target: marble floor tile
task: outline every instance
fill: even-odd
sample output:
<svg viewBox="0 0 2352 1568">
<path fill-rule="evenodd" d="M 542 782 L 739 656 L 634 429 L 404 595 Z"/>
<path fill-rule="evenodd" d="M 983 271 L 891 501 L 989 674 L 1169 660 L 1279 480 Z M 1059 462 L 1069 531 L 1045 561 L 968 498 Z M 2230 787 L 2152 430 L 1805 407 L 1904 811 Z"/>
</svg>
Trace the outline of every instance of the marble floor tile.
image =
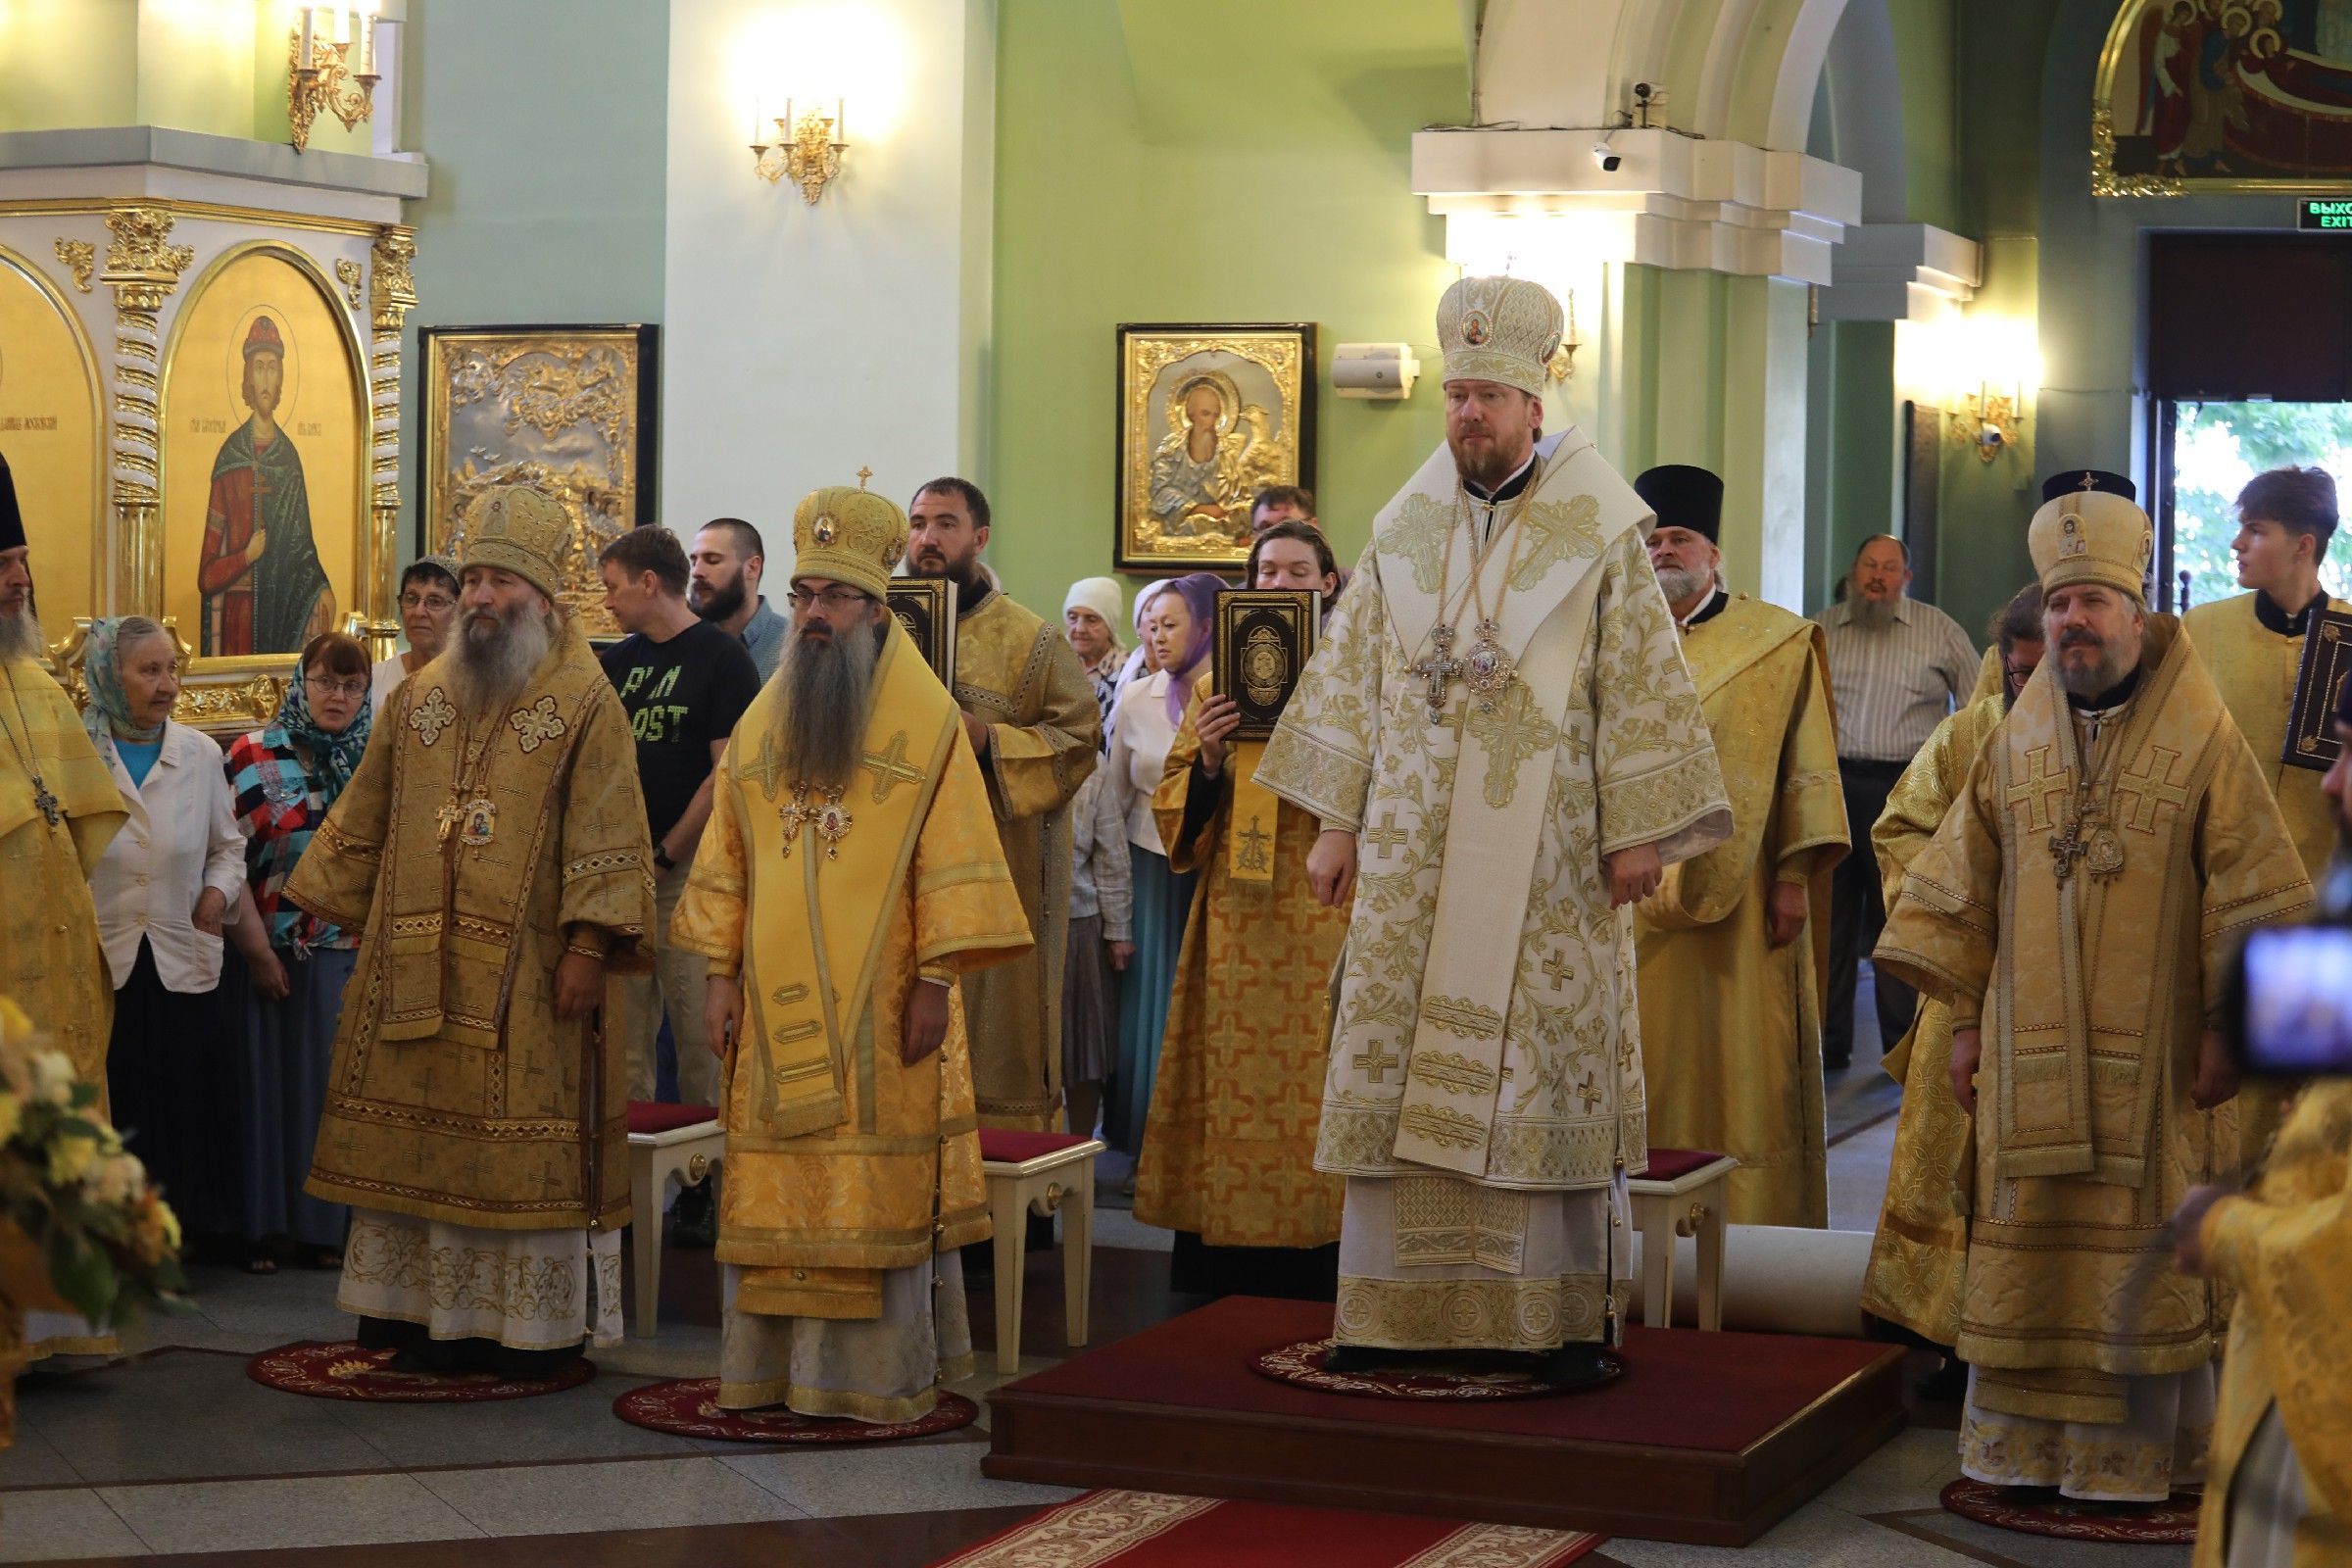
<svg viewBox="0 0 2352 1568">
<path fill-rule="evenodd" d="M 954 1445 L 887 1445 L 870 1447 L 746 1454 L 721 1461 L 811 1516 L 828 1517 L 1022 1505 L 1044 1507 L 1078 1494 L 1074 1490 L 987 1479 L 979 1469 L 985 1447 L 976 1444 Z"/>
<path fill-rule="evenodd" d="M 647 1529 L 805 1517 L 803 1510 L 713 1458 L 691 1455 L 624 1463 L 531 1466 L 421 1473 L 415 1478 L 488 1535 L 507 1536 Z"/>
<path fill-rule="evenodd" d="M 1949 1549 L 1817 1503 L 1805 1507 L 1746 1548 L 1720 1548 L 1611 1537 L 1604 1550 L 1628 1568 L 1968 1568 L 1981 1560 L 1956 1548 Z"/>
<path fill-rule="evenodd" d="M 79 1484 L 85 1481 L 58 1448 L 35 1431 L 20 1425 L 10 1446 L 0 1451 L 0 1493 L 19 1488 Z"/>
<path fill-rule="evenodd" d="M 334 1546 L 368 1543 L 445 1540 L 480 1536 L 481 1530 L 408 1475 L 378 1474 L 101 1488 L 98 1494 L 154 1552 L 246 1551 L 298 1546 Z"/>
<path fill-rule="evenodd" d="M 1852 1514 L 1865 1515 L 1936 1507 L 1942 1488 L 1960 1476 L 1955 1434 L 1945 1431 L 1910 1427 L 1893 1438 L 1824 1493 L 1819 1501 Z"/>
<path fill-rule="evenodd" d="M 580 1387 L 531 1398 L 448 1404 L 329 1402 L 336 1419 L 400 1468 L 474 1466 L 695 1452 L 697 1447 L 687 1440 L 625 1423 L 611 1413 L 612 1400 L 640 1382 L 601 1376 Z"/>
<path fill-rule="evenodd" d="M 78 1558 L 101 1554 L 129 1557 L 145 1556 L 150 1548 L 93 1490 L 55 1490 L 12 1494 L 0 1499 L 0 1562 L 28 1562 Z"/>
<path fill-rule="evenodd" d="M 1948 1543 L 1982 1561 L 2000 1559 L 2034 1568 L 2186 1568 L 2192 1557 L 2192 1547 L 2066 1541 L 2004 1530 L 1938 1510 L 1913 1511 L 1881 1522 L 1940 1543 Z"/>
<path fill-rule="evenodd" d="M 20 1392 L 19 1423 L 53 1445 L 85 1482 L 99 1484 L 391 1469 L 385 1454 L 350 1428 L 333 1402 L 268 1390 L 246 1378 L 242 1356 L 170 1350 L 149 1358 L 68 1378 L 27 1383 Z"/>
</svg>

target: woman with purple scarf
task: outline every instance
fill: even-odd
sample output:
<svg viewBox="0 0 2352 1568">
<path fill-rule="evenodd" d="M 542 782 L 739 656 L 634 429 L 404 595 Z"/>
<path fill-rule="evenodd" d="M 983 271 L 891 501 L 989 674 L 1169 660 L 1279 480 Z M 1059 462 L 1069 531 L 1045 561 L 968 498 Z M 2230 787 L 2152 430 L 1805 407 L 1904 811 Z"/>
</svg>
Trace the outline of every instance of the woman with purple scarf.
<svg viewBox="0 0 2352 1568">
<path fill-rule="evenodd" d="M 1197 878 L 1171 872 L 1152 811 L 1152 799 L 1197 679 L 1208 669 L 1216 595 L 1226 584 L 1213 573 L 1200 572 L 1175 579 L 1152 595 L 1140 629 L 1157 667 L 1126 683 L 1113 713 L 1105 781 L 1126 822 L 1132 869 L 1134 953 L 1119 987 L 1117 1052 L 1105 1108 L 1105 1134 L 1113 1147 L 1132 1155 L 1140 1152 L 1182 937 Z"/>
</svg>

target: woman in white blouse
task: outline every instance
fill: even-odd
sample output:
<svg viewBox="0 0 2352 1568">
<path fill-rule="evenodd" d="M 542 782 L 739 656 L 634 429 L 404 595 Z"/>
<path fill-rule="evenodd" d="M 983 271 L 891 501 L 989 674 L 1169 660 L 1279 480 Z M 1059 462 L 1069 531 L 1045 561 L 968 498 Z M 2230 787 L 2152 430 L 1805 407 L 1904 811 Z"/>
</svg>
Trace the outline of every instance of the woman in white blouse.
<svg viewBox="0 0 2352 1568">
<path fill-rule="evenodd" d="M 101 939 L 117 997 L 107 1074 L 112 1115 L 178 1213 L 188 1237 L 223 1236 L 239 1230 L 238 1106 L 233 1089 L 236 1068 L 215 994 L 222 968 L 224 920 L 245 884 L 245 848 L 217 743 L 169 717 L 179 689 L 176 641 L 152 620 L 135 616 L 92 623 L 84 671 L 91 699 L 84 720 L 130 811 L 90 878 Z"/>
<path fill-rule="evenodd" d="M 1197 573 L 1172 580 L 1151 593 L 1141 629 L 1155 668 L 1127 682 L 1114 709 L 1105 783 L 1126 821 L 1131 859 L 1133 953 L 1119 986 L 1117 1049 L 1105 1110 L 1105 1135 L 1115 1149 L 1139 1153 L 1195 875 L 1171 873 L 1152 807 L 1168 752 L 1191 698 L 1193 683 L 1207 667 L 1216 594 L 1226 584 L 1211 573 Z"/>
</svg>

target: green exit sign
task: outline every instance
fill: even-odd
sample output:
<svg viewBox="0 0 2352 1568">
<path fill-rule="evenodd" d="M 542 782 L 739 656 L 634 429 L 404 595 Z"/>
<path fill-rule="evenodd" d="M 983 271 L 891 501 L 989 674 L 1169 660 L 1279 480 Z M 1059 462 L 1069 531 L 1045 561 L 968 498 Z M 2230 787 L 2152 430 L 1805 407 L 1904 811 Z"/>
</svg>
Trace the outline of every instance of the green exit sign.
<svg viewBox="0 0 2352 1568">
<path fill-rule="evenodd" d="M 2352 199 L 2330 198 L 2315 198 L 2298 201 L 2298 228 L 2304 230 L 2333 230 L 2352 231 Z"/>
</svg>

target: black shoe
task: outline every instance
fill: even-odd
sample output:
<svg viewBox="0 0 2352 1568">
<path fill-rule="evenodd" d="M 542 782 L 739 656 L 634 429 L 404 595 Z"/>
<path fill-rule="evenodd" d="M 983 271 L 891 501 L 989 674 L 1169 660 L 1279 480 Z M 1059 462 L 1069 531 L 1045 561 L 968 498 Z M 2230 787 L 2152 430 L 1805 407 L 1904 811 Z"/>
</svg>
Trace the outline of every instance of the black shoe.
<svg viewBox="0 0 2352 1568">
<path fill-rule="evenodd" d="M 1608 1369 L 1604 1356 L 1604 1347 L 1597 1343 L 1570 1342 L 1537 1359 L 1535 1371 L 1539 1381 L 1556 1388 L 1576 1388 L 1597 1383 L 1605 1377 Z"/>
<path fill-rule="evenodd" d="M 705 1249 L 714 1248 L 717 1237 L 716 1205 L 710 1180 L 707 1178 L 702 1182 L 682 1189 L 671 1210 L 665 1238 L 681 1246 Z"/>
<path fill-rule="evenodd" d="M 1914 1385 L 1915 1394 L 1924 1400 L 1942 1402 L 1958 1402 L 1965 1397 L 1969 1370 L 1967 1364 L 1956 1357 L 1947 1357 L 1938 1369 L 1920 1378 Z"/>
</svg>

